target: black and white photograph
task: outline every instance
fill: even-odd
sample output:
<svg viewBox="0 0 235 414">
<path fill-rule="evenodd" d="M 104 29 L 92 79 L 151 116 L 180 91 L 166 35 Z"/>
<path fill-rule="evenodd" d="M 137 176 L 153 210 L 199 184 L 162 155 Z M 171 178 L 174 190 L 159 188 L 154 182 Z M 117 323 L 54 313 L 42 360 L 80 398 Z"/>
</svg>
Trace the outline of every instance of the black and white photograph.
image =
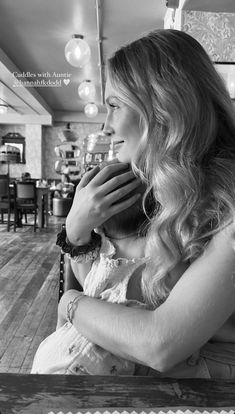
<svg viewBox="0 0 235 414">
<path fill-rule="evenodd" d="M 235 4 L 235 0 L 0 0 L 0 414 L 235 414 Z"/>
</svg>

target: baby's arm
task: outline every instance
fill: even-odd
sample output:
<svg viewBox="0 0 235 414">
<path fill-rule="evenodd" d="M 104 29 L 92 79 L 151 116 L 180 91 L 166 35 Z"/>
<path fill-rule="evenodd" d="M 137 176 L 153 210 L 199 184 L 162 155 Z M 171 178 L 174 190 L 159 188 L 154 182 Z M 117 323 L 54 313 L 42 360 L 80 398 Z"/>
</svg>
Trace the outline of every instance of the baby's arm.
<svg viewBox="0 0 235 414">
<path fill-rule="evenodd" d="M 82 284 L 80 282 L 79 276 L 77 273 L 76 266 L 74 266 L 75 262 L 72 261 L 65 253 L 64 258 L 64 292 L 70 289 L 80 290 L 81 292 L 82 288 Z"/>
<path fill-rule="evenodd" d="M 76 278 L 77 285 L 80 285 L 80 287 L 83 287 L 86 277 L 90 271 L 93 263 L 93 261 L 90 261 L 86 263 L 78 263 L 72 260 L 70 260 L 71 264 L 71 269 L 75 278 Z M 65 290 L 72 289 L 83 290 L 80 288 L 81 289 L 77 289 L 76 285 L 74 283 L 74 287 L 70 287 L 68 284 L 68 288 Z"/>
<path fill-rule="evenodd" d="M 64 292 L 73 289 L 73 290 L 82 291 L 82 289 L 85 279 L 91 268 L 93 261 L 86 263 L 78 263 L 69 258 L 66 254 L 64 257 Z M 67 321 L 65 316 L 65 312 L 60 311 L 60 306 L 58 306 L 57 319 L 57 324 L 56 329 L 57 329 L 64 325 Z"/>
<path fill-rule="evenodd" d="M 71 300 L 74 300 L 76 296 L 80 295 L 76 289 L 70 289 L 69 291 L 65 292 L 62 296 L 58 305 L 57 319 L 57 323 L 56 330 L 63 326 L 67 321 L 67 308 L 69 301 L 68 303 L 64 300 L 65 296 L 66 298 L 68 293 L 70 298 L 71 294 L 72 294 Z M 83 294 L 81 293 L 80 293 L 81 295 Z"/>
</svg>

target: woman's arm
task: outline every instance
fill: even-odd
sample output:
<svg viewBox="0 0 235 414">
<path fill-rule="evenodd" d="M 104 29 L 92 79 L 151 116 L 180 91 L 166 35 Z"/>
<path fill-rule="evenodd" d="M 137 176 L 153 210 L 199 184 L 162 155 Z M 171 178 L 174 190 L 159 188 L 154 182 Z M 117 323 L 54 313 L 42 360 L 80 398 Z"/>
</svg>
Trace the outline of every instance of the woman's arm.
<svg viewBox="0 0 235 414">
<path fill-rule="evenodd" d="M 74 314 L 74 327 L 91 341 L 116 354 L 128 359 L 140 362 L 160 371 L 167 371 L 197 350 L 213 336 L 235 310 L 235 253 L 234 249 L 235 229 L 233 224 L 216 235 L 208 245 L 203 255 L 194 262 L 185 272 L 181 278 L 176 284 L 166 302 L 154 311 L 126 307 L 121 305 L 108 303 L 86 297 L 79 302 Z M 74 294 L 74 292 L 70 290 L 63 299 L 64 308 Z"/>
</svg>

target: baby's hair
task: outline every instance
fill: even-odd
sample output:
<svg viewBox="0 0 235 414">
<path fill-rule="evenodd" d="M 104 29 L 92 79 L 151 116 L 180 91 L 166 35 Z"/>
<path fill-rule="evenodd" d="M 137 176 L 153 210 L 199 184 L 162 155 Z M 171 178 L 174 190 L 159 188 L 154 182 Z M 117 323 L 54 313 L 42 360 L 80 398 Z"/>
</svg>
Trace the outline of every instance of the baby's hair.
<svg viewBox="0 0 235 414">
<path fill-rule="evenodd" d="M 155 200 L 151 191 L 147 191 L 147 186 L 143 183 L 129 193 L 124 197 L 117 201 L 119 203 L 127 199 L 136 194 L 142 194 L 136 201 L 136 202 L 126 209 L 108 219 L 102 226 L 105 234 L 111 234 L 113 235 L 118 234 L 122 236 L 128 236 L 136 231 L 138 237 L 146 237 L 147 233 L 151 220 L 151 218 L 155 210 Z M 112 177 L 117 176 L 123 173 L 123 169 L 122 171 L 118 171 L 113 174 Z M 131 165 L 126 168 L 131 170 Z M 115 189 L 123 187 L 121 185 Z M 123 186 L 127 184 L 126 182 Z"/>
</svg>

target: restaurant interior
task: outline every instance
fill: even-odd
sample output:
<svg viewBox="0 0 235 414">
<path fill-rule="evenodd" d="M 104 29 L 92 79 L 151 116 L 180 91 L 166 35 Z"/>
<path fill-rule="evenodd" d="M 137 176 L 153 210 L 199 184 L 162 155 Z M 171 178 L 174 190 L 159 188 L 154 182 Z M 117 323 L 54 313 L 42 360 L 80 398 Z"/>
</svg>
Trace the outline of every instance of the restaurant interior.
<svg viewBox="0 0 235 414">
<path fill-rule="evenodd" d="M 84 173 L 91 168 L 115 157 L 118 152 L 118 146 L 107 134 L 102 131 L 106 116 L 105 97 L 105 60 L 120 46 L 156 28 L 173 28 L 187 32 L 202 44 L 215 64 L 227 87 L 231 97 L 235 100 L 235 0 L 70 0 L 66 2 L 62 0 L 0 0 L 0 218 L 0 282 L 1 286 L 0 315 L 0 373 L 30 374 L 33 358 L 39 343 L 55 329 L 58 300 L 64 290 L 64 258 L 55 242 L 57 234 L 71 207 L 75 189 Z M 121 401 L 122 406 L 128 405 Z"/>
</svg>

